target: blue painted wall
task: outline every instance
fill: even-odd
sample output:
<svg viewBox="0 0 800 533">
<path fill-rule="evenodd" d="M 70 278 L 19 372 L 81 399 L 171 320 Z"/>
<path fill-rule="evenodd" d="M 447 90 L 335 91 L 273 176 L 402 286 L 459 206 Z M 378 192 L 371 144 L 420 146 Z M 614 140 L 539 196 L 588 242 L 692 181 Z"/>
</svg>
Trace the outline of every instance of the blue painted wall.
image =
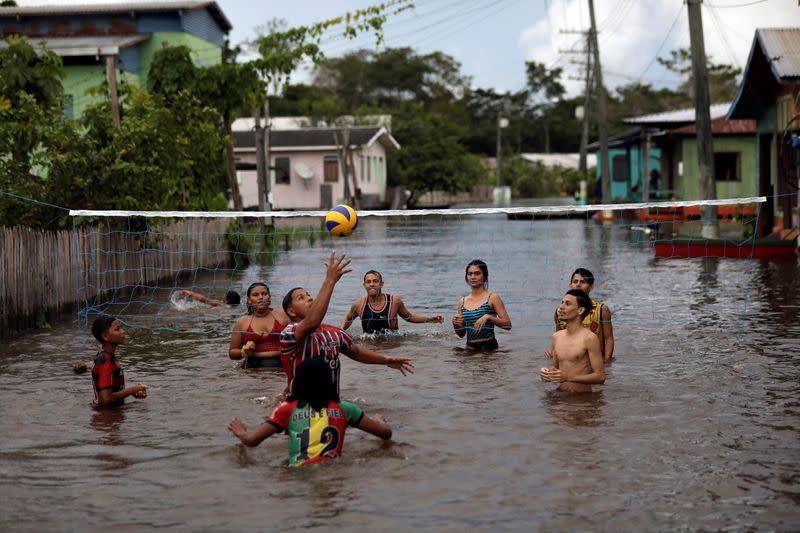
<svg viewBox="0 0 800 533">
<path fill-rule="evenodd" d="M 623 147 L 609 148 L 609 158 L 612 170 L 611 185 L 612 202 L 640 202 L 643 197 L 646 175 L 645 174 L 644 148 L 641 144 L 632 145 L 627 149 Z M 666 182 L 667 178 L 664 174 L 661 167 L 661 150 L 651 146 L 650 155 L 650 170 L 657 170 L 661 176 L 659 188 L 666 188 Z M 628 179 L 622 179 L 623 176 L 613 175 L 614 163 L 614 157 L 628 156 L 627 166 L 628 172 Z M 596 178 L 600 179 L 600 168 L 598 164 Z"/>
</svg>

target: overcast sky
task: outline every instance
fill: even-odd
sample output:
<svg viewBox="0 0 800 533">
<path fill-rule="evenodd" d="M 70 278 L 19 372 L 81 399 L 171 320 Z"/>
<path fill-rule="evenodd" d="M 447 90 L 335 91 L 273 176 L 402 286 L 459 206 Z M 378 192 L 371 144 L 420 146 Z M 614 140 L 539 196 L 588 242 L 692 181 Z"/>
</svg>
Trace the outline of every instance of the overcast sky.
<svg viewBox="0 0 800 533">
<path fill-rule="evenodd" d="M 385 47 L 412 46 L 422 53 L 438 50 L 455 57 L 462 64 L 462 72 L 470 76 L 475 87 L 515 91 L 524 87 L 525 61 L 532 60 L 565 68 L 565 84 L 572 95 L 581 92 L 581 82 L 567 77 L 583 75 L 581 54 L 563 53 L 568 49 L 582 50 L 581 35 L 573 32 L 584 30 L 590 25 L 586 0 L 414 0 L 415 8 L 390 18 L 385 29 Z M 596 18 L 599 30 L 601 58 L 606 84 L 611 87 L 636 81 L 662 86 L 674 86 L 677 78 L 656 64 L 655 56 L 667 56 L 671 49 L 689 46 L 688 19 L 684 0 L 595 0 Z M 800 8 L 797 0 L 706 0 L 703 4 L 703 20 L 707 53 L 716 61 L 745 67 L 756 27 L 800 27 Z M 275 17 L 283 18 L 291 25 L 303 25 L 326 19 L 380 2 L 371 0 L 216 0 L 233 25 L 231 40 L 236 43 L 252 38 L 256 27 Z M 364 36 L 351 41 L 332 34 L 325 39 L 323 49 L 328 56 L 335 56 L 354 49 L 375 47 L 374 37 Z M 18 0 L 20 6 L 60 3 L 96 3 L 92 0 L 55 1 Z M 295 80 L 304 79 L 301 73 Z"/>
</svg>

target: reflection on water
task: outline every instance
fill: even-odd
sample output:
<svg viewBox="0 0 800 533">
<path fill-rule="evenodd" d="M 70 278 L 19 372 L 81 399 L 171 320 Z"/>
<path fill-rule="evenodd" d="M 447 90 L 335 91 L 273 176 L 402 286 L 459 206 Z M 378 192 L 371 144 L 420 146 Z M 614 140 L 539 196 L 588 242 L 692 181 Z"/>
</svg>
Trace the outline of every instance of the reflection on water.
<svg viewBox="0 0 800 533">
<path fill-rule="evenodd" d="M 326 321 L 338 325 L 354 299 L 364 294 L 360 279 L 369 268 L 383 272 L 386 292 L 400 295 L 412 312 L 444 315 L 445 325 L 401 323 L 398 335 L 363 335 L 357 323 L 350 328 L 354 341 L 388 355 L 412 356 L 417 371 L 408 377 L 385 367 L 342 359 L 342 398 L 357 401 L 367 413 L 383 413 L 395 430 L 392 442 L 384 442 L 355 429 L 348 430 L 343 458 L 308 470 L 288 468 L 287 436 L 277 434 L 252 450 L 237 443 L 225 427 L 232 416 L 240 416 L 251 428 L 266 418 L 286 384 L 285 376 L 269 369 L 244 370 L 226 356 L 231 326 L 242 309 L 221 309 L 169 301 L 173 288 L 116 307 L 127 315 L 128 341 L 118 351 L 128 381 L 148 383 L 148 399 L 128 401 L 123 410 L 92 411 L 91 376 L 72 374 L 71 363 L 97 351 L 84 324 L 63 324 L 51 330 L 21 335 L 0 349 L 0 526 L 4 530 L 106 529 L 248 530 L 270 521 L 260 529 L 462 530 L 800 530 L 800 382 L 799 273 L 797 263 L 716 259 L 655 259 L 641 234 L 584 221 L 508 221 L 503 217 L 425 219 L 364 220 L 357 233 L 334 244 L 352 258 L 354 270 L 337 285 Z M 604 386 L 587 395 L 561 395 L 537 376 L 553 331 L 553 312 L 576 266 L 587 266 L 598 278 L 592 296 L 609 304 L 614 316 L 615 361 Z M 466 263 L 477 257 L 488 261 L 491 290 L 501 294 L 515 327 L 497 333 L 500 349 L 489 354 L 466 351 L 448 323 L 459 297 L 469 292 L 462 277 Z M 269 266 L 252 266 L 236 275 L 235 285 L 245 287 L 255 280 L 267 280 L 277 302 L 291 286 L 320 287 L 328 241 L 321 246 L 288 251 Z M 210 274 L 197 285 L 231 284 Z"/>
<path fill-rule="evenodd" d="M 545 394 L 545 407 L 555 423 L 575 427 L 591 427 L 604 425 L 602 414 L 604 403 L 602 390 L 579 394 L 555 390 L 548 390 Z"/>
<path fill-rule="evenodd" d="M 124 440 L 120 437 L 120 427 L 125 419 L 125 409 L 98 409 L 93 409 L 93 412 L 90 423 L 93 428 L 102 433 L 100 443 L 109 446 L 125 444 Z"/>
</svg>

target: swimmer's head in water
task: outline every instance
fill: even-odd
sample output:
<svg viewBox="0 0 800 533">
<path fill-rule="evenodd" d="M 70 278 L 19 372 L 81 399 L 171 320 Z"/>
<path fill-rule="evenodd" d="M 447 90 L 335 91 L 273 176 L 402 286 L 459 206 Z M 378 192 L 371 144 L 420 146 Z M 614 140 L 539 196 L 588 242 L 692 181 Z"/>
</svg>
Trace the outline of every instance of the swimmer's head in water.
<svg viewBox="0 0 800 533">
<path fill-rule="evenodd" d="M 294 378 L 293 391 L 290 400 L 295 399 L 299 401 L 298 407 L 306 403 L 310 405 L 314 410 L 318 411 L 327 406 L 329 401 L 340 401 L 331 374 L 331 370 L 327 360 L 323 357 L 313 357 L 304 360 L 298 368 Z"/>
<path fill-rule="evenodd" d="M 588 316 L 592 309 L 592 301 L 588 294 L 583 291 L 579 289 L 571 289 L 566 292 L 566 294 L 574 297 L 576 301 L 577 307 L 582 309 L 580 316 L 582 322 L 587 315 Z"/>
<path fill-rule="evenodd" d="M 229 305 L 236 305 L 240 304 L 241 300 L 239 293 L 231 290 L 226 293 L 225 298 L 225 303 Z"/>
<path fill-rule="evenodd" d="M 582 290 L 588 294 L 594 285 L 595 279 L 592 273 L 588 269 L 582 268 L 577 268 L 572 275 L 570 281 L 569 288 Z"/>
<path fill-rule="evenodd" d="M 485 262 L 478 259 L 473 259 L 467 266 L 465 270 L 465 281 L 469 284 L 471 275 L 476 275 L 479 271 L 482 275 L 482 280 L 484 287 L 488 287 L 488 278 L 489 280 L 488 268 Z"/>
</svg>

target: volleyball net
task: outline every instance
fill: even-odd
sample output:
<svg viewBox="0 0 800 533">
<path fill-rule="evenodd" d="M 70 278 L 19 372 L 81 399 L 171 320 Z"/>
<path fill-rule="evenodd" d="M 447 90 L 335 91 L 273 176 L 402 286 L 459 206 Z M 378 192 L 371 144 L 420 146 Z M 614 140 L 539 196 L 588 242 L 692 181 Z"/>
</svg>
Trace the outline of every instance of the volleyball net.
<svg viewBox="0 0 800 533">
<path fill-rule="evenodd" d="M 458 298 L 465 293 L 464 268 L 471 259 L 482 259 L 490 266 L 489 290 L 498 291 L 521 319 L 548 324 L 575 267 L 589 268 L 597 278 L 594 296 L 610 301 L 635 287 L 655 294 L 659 301 L 635 320 L 688 320 L 683 302 L 670 302 L 670 293 L 694 290 L 703 283 L 705 260 L 713 259 L 734 280 L 748 275 L 748 261 L 758 256 L 756 243 L 762 221 L 760 215 L 764 197 L 719 200 L 600 205 L 549 205 L 526 207 L 359 211 L 358 227 L 349 237 L 332 237 L 324 227 L 325 211 L 223 212 L 172 212 L 70 211 L 74 221 L 72 256 L 79 323 L 86 328 L 99 313 L 115 314 L 129 327 L 158 331 L 219 335 L 231 329 L 231 315 L 246 313 L 246 288 L 255 281 L 269 284 L 273 307 L 278 307 L 286 291 L 300 285 L 315 294 L 324 276 L 324 264 L 332 250 L 349 255 L 353 271 L 338 284 L 326 321 L 338 325 L 354 300 L 365 294 L 361 279 L 369 269 L 382 272 L 385 292 L 399 294 L 412 312 L 445 314 L 445 324 L 415 326 L 416 331 L 446 331 Z M 686 286 L 659 287 L 656 279 L 663 268 L 686 273 Z M 242 305 L 210 307 L 208 301 L 223 300 L 230 291 L 240 294 Z M 625 302 L 618 301 L 616 322 L 625 319 Z M 716 239 L 701 237 L 709 226 L 714 228 Z M 717 212 L 713 219 L 703 217 L 711 205 Z"/>
</svg>

